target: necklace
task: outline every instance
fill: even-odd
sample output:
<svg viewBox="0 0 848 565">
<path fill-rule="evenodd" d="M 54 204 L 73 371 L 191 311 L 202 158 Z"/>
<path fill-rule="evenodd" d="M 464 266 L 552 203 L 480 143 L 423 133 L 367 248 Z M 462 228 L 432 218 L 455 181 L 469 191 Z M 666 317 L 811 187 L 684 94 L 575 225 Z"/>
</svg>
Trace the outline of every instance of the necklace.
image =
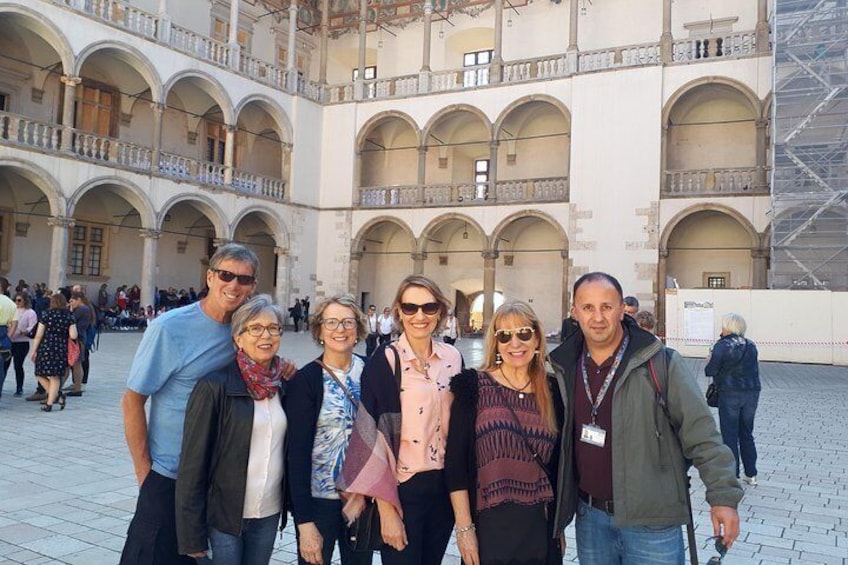
<svg viewBox="0 0 848 565">
<path fill-rule="evenodd" d="M 501 367 L 501 373 L 507 381 L 512 389 L 517 390 L 519 399 L 523 399 L 525 396 L 524 390 L 528 388 L 532 380 L 529 377 L 526 383 L 520 387 L 516 386 L 512 381 L 507 375 L 503 367 Z"/>
<path fill-rule="evenodd" d="M 352 364 L 350 362 L 346 368 L 338 367 L 332 365 L 328 363 L 324 362 L 327 368 L 337 371 L 341 371 L 339 372 L 344 373 L 346 374 L 350 369 Z"/>
</svg>

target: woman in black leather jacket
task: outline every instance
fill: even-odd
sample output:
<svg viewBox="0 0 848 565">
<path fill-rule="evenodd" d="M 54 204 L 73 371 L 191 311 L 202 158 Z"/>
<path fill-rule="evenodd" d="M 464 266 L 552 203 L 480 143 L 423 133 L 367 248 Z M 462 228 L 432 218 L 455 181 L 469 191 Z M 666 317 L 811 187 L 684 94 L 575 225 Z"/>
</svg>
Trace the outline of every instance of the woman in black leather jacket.
<svg viewBox="0 0 848 565">
<path fill-rule="evenodd" d="M 199 380 L 190 397 L 186 413 L 181 460 L 176 487 L 176 519 L 179 552 L 196 559 L 200 563 L 210 563 L 209 547 L 216 565 L 256 565 L 269 563 L 281 516 L 286 516 L 284 467 L 287 420 L 283 407 L 282 362 L 277 356 L 284 320 L 283 314 L 268 295 L 259 295 L 248 301 L 235 312 L 232 319 L 232 336 L 238 352 L 234 363 Z"/>
</svg>

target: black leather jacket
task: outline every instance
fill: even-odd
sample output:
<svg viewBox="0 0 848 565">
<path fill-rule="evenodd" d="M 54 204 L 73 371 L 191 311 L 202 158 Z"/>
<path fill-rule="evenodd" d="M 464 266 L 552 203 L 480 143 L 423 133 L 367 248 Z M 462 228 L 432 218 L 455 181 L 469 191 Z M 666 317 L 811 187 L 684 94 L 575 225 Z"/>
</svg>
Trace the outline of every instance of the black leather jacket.
<svg viewBox="0 0 848 565">
<path fill-rule="evenodd" d="M 187 406 L 180 462 L 176 487 L 176 520 L 179 554 L 200 553 L 208 549 L 207 528 L 211 527 L 228 534 L 239 536 L 241 532 L 248 460 L 254 413 L 254 401 L 249 395 L 236 363 L 200 379 L 192 392 Z M 286 520 L 286 474 L 280 486 L 282 493 L 282 530 Z M 282 386 L 277 397 L 282 405 L 285 390 Z"/>
</svg>

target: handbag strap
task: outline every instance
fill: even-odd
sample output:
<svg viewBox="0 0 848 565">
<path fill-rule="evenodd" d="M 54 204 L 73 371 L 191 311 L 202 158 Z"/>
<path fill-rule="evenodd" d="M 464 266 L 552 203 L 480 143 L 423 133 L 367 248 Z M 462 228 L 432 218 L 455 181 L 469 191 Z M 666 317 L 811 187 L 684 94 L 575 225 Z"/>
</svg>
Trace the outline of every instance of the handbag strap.
<svg viewBox="0 0 848 565">
<path fill-rule="evenodd" d="M 347 387 L 339 378 L 332 369 L 328 366 L 319 358 L 315 360 L 336 382 L 341 388 L 349 400 L 355 405 L 357 404 L 357 400 Z"/>
<path fill-rule="evenodd" d="M 551 476 L 546 466 L 537 452 L 533 447 L 528 438 L 525 431 L 512 406 L 508 403 L 501 387 L 500 383 L 495 383 L 498 385 L 496 389 L 502 401 L 502 404 L 508 409 L 527 448 L 535 461 L 541 469 L 548 480 L 552 488 L 555 487 Z"/>
</svg>

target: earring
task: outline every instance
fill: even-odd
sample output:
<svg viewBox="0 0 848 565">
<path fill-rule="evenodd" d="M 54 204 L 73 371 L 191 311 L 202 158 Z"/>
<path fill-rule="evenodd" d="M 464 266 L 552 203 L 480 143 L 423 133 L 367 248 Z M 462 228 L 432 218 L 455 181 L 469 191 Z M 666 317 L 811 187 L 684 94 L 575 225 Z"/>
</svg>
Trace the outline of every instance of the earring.
<svg viewBox="0 0 848 565">
<path fill-rule="evenodd" d="M 534 350 L 534 356 L 538 356 L 540 352 L 539 350 Z"/>
<path fill-rule="evenodd" d="M 320 341 L 319 339 L 319 343 L 322 347 L 324 345 L 324 341 L 322 338 Z"/>
<path fill-rule="evenodd" d="M 500 353 L 496 353 L 495 360 L 495 364 L 497 365 L 501 365 L 503 362 L 503 360 Z"/>
</svg>

